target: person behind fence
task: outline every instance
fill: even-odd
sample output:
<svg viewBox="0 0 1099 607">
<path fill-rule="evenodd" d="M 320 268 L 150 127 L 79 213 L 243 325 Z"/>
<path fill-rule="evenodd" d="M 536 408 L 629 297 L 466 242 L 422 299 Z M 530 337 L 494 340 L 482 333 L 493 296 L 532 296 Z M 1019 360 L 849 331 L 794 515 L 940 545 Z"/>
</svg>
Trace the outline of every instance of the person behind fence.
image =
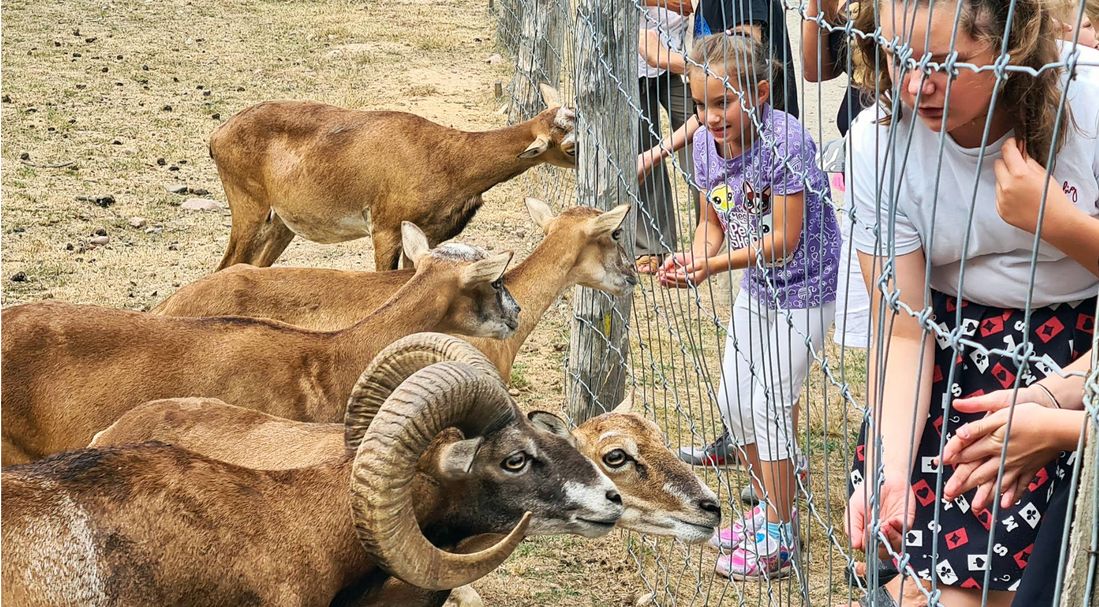
<svg viewBox="0 0 1099 607">
<path fill-rule="evenodd" d="M 876 593 L 875 605 L 895 600 L 914 576 L 941 592 L 940 603 L 954 607 L 981 604 L 984 591 L 989 605 L 1010 605 L 1032 554 L 1037 531 L 1059 483 L 1066 482 L 1068 454 L 1059 452 L 994 515 L 970 490 L 949 501 L 939 494 L 941 484 L 952 488 L 953 467 L 937 465 L 941 446 L 964 425 L 984 415 L 953 404 L 953 400 L 1032 383 L 1079 358 L 1091 346 L 1098 279 L 1093 272 L 1095 245 L 1055 222 L 1043 224 L 1043 242 L 1035 243 L 1034 227 L 1018 216 L 1046 196 L 1052 207 L 1074 206 L 1076 216 L 1099 217 L 1099 69 L 1086 57 L 1070 77 L 1062 66 L 1074 49 L 1057 41 L 1059 30 L 1042 0 L 970 0 L 946 1 L 879 0 L 875 10 L 860 9 L 855 28 L 881 34 L 858 40 L 860 86 L 882 92 L 884 105 L 864 109 L 851 126 L 852 157 L 846 181 L 858 220 L 876 227 L 873 232 L 856 232 L 854 241 L 877 317 L 886 293 L 891 306 L 871 343 L 867 412 L 853 460 L 846 524 L 853 549 L 882 551 L 886 546 L 896 562 L 906 562 L 905 572 Z M 1027 365 L 1018 365 L 1012 355 L 1027 350 L 1034 356 Z M 1003 48 L 1013 70 L 995 68 Z M 933 65 L 957 58 L 952 72 Z"/>
<path fill-rule="evenodd" d="M 667 111 L 672 130 L 678 129 L 693 113 L 687 86 L 679 70 L 669 69 L 668 56 L 672 53 L 682 54 L 693 8 L 689 2 L 658 0 L 645 0 L 640 20 L 638 64 L 640 113 L 639 120 L 640 149 L 648 149 L 661 141 L 660 107 Z M 645 265 L 651 259 L 658 259 L 676 248 L 678 241 L 674 190 L 664 163 L 654 163 L 649 178 L 641 182 L 638 196 L 640 204 L 636 213 L 636 237 L 634 249 L 640 265 Z M 689 174 L 686 167 L 687 153 L 680 153 L 683 172 L 689 182 Z"/>
<path fill-rule="evenodd" d="M 764 498 L 759 506 L 735 517 L 732 525 L 715 533 L 714 543 L 729 551 L 716 562 L 717 572 L 736 579 L 774 578 L 790 573 L 797 542 L 794 505 L 796 440 L 791 413 L 812 361 L 808 343 L 818 350 L 833 319 L 840 241 L 835 214 L 829 204 L 827 178 L 815 163 L 815 143 L 797 119 L 769 105 L 770 83 L 782 70 L 765 47 L 749 34 L 717 34 L 700 39 L 693 48 L 690 87 L 697 111 L 693 141 L 694 172 L 704 197 L 691 250 L 669 256 L 655 272 L 664 287 L 693 287 L 716 273 L 744 268 L 744 281 L 733 305 L 717 400 L 725 424 L 749 465 L 756 492 Z"/>
</svg>

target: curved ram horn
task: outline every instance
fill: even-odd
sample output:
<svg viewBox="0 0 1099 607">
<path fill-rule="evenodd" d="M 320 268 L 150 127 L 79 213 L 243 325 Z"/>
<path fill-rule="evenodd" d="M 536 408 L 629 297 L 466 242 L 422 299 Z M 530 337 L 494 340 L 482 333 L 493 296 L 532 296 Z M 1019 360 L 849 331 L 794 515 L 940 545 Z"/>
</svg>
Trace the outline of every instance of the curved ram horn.
<svg viewBox="0 0 1099 607">
<path fill-rule="evenodd" d="M 459 338 L 443 334 L 426 332 L 411 335 L 398 340 L 381 351 L 373 360 L 357 381 L 348 400 L 345 416 L 345 446 L 353 452 L 358 446 L 371 421 L 384 402 L 401 383 L 414 373 L 434 363 L 447 361 L 464 362 L 493 377 L 499 377 L 497 368 L 479 351 L 467 342 Z"/>
<path fill-rule="evenodd" d="M 438 433 L 448 427 L 456 427 L 468 437 L 485 435 L 516 421 L 517 411 L 498 376 L 491 376 L 466 363 L 443 362 L 431 365 L 415 373 L 396 388 L 376 414 L 355 455 L 351 478 L 351 503 L 357 535 L 370 556 L 386 571 L 412 585 L 434 590 L 446 590 L 471 583 L 498 567 L 522 541 L 530 521 L 529 512 L 504 539 L 484 550 L 471 554 L 455 554 L 437 548 L 424 536 L 418 525 L 409 488 L 416 473 L 419 458 Z"/>
</svg>

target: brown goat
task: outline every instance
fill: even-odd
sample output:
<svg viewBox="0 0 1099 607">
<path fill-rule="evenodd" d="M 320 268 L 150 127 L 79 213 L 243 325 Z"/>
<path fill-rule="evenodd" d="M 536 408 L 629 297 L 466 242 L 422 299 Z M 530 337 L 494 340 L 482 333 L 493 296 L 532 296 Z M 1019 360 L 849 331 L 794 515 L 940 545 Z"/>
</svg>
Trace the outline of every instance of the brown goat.
<svg viewBox="0 0 1099 607">
<path fill-rule="evenodd" d="M 342 420 L 346 398 L 360 370 L 384 347 L 403 336 L 437 327 L 449 314 L 462 314 L 470 334 L 506 337 L 517 328 L 519 308 L 500 280 L 511 253 L 488 257 L 481 249 L 448 243 L 429 251 L 422 233 L 406 223 L 405 249 L 416 265 L 414 277 L 374 312 L 346 330 L 317 333 L 273 321 L 237 317 L 175 318 L 114 309 L 49 302 L 16 306 L 2 311 L 2 427 L 4 464 L 20 463 L 65 450 L 79 448 L 132 407 L 154 399 L 182 396 L 209 396 L 288 418 L 312 421 Z"/>
<path fill-rule="evenodd" d="M 314 330 L 338 330 L 356 323 L 380 305 L 412 277 L 413 271 L 367 272 L 312 268 L 278 267 L 264 268 L 240 264 L 204 277 L 178 290 L 154 309 L 155 313 L 173 316 L 242 316 L 267 318 Z M 530 197 L 525 203 L 534 221 L 545 233 L 544 241 L 520 264 L 505 274 L 505 282 L 523 311 L 517 331 L 505 340 L 474 338 L 468 340 L 492 360 L 506 381 L 518 351 L 547 309 L 565 290 L 577 284 L 622 296 L 637 283 L 636 269 L 621 243 L 621 225 L 630 208 L 625 204 L 605 213 L 588 207 L 574 207 L 555 217 L 549 207 L 541 201 Z M 447 328 L 438 328 L 443 332 L 455 332 Z"/>
<path fill-rule="evenodd" d="M 251 470 L 160 443 L 78 451 L 3 470 L 3 602 L 21 605 L 113 604 L 266 605 L 327 605 L 370 590 L 392 574 L 416 586 L 442 591 L 477 579 L 501 564 L 528 532 L 604 535 L 622 511 L 612 483 L 564 438 L 520 414 L 496 375 L 483 372 L 486 365 L 445 362 L 424 367 L 397 385 L 382 403 L 373 402 L 375 373 L 364 373 L 348 406 L 346 441 L 336 457 L 309 467 L 277 471 Z M 434 546 L 449 546 L 472 534 L 510 531 L 508 537 L 473 555 L 454 555 Z M 462 440 L 441 440 L 448 434 Z"/>
<path fill-rule="evenodd" d="M 495 185 L 508 180 L 541 163 L 575 168 L 575 112 L 561 106 L 557 91 L 543 85 L 543 96 L 549 108 L 528 121 L 490 132 L 463 132 L 402 112 L 352 110 L 313 102 L 285 101 L 262 103 L 240 111 L 211 135 L 210 146 L 232 213 L 231 237 L 219 270 L 238 263 L 271 266 L 295 235 L 320 243 L 336 243 L 372 235 L 376 270 L 398 269 L 402 220 L 419 224 L 433 245 L 458 235 L 484 202 L 481 195 Z"/>
</svg>

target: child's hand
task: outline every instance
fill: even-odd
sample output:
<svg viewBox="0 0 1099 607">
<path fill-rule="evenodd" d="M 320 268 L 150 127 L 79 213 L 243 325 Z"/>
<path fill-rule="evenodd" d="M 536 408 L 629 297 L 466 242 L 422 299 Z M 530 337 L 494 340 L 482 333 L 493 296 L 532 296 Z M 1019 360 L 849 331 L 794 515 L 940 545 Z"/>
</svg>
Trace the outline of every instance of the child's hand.
<svg viewBox="0 0 1099 607">
<path fill-rule="evenodd" d="M 657 272 L 657 277 L 661 285 L 670 288 L 686 288 L 700 284 L 711 275 L 713 268 L 711 261 L 707 258 L 694 256 L 694 254 L 681 252 L 673 255 L 668 258 Z"/>
<path fill-rule="evenodd" d="M 1033 402 L 1020 402 L 1015 405 L 1010 437 L 1007 432 L 1007 423 L 1011 410 L 992 400 L 963 399 L 954 401 L 953 407 L 966 413 L 987 412 L 987 416 L 959 427 L 944 449 L 942 462 L 955 467 L 952 475 L 942 491 L 946 499 L 952 499 L 974 488 L 979 488 L 971 503 L 975 509 L 984 509 L 991 506 L 1000 459 L 1004 444 L 1008 446 L 1004 466 L 1000 502 L 1001 508 L 1007 508 L 1025 492 L 1038 470 L 1054 459 L 1060 450 L 1048 440 L 1048 416 L 1062 413 Z"/>
<path fill-rule="evenodd" d="M 659 150 L 654 148 L 640 153 L 637 160 L 637 170 L 639 182 L 643 182 L 648 174 L 651 172 L 656 163 L 662 160 Z"/>
<path fill-rule="evenodd" d="M 1008 138 L 1002 146 L 1002 158 L 995 161 L 997 211 L 1002 219 L 1013 226 L 1031 233 L 1037 230 L 1038 213 L 1043 194 L 1048 191 L 1046 203 L 1045 222 L 1049 222 L 1074 208 L 1057 182 L 1046 175 L 1046 170 L 1026 152 L 1014 138 Z"/>
</svg>

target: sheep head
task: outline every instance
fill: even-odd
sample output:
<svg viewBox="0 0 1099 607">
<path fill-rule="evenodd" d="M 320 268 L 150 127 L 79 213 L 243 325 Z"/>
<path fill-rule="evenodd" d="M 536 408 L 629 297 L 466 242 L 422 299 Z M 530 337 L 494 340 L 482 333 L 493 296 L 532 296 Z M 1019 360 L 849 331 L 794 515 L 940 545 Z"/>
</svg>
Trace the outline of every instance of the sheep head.
<svg viewBox="0 0 1099 607">
<path fill-rule="evenodd" d="M 541 84 L 540 89 L 547 108 L 531 121 L 533 140 L 528 147 L 519 154 L 519 158 L 528 159 L 538 159 L 543 162 L 566 168 L 575 168 L 577 151 L 576 138 L 576 111 L 562 104 L 560 94 L 556 89 L 546 84 Z"/>
<path fill-rule="evenodd" d="M 429 248 L 427 237 L 418 227 L 409 222 L 402 222 L 402 241 L 405 255 L 412 261 L 418 275 L 432 272 L 431 287 L 450 304 L 442 320 L 437 326 L 439 330 L 477 337 L 504 339 L 512 335 L 518 327 L 520 308 L 504 284 L 503 275 L 512 257 L 512 251 L 490 255 L 480 248 L 456 242 L 442 243 L 434 249 Z"/>
<path fill-rule="evenodd" d="M 625 510 L 619 523 L 620 527 L 643 533 L 674 537 L 686 543 L 700 543 L 709 539 L 720 522 L 720 506 L 716 496 L 692 471 L 688 465 L 681 461 L 665 446 L 663 434 L 653 422 L 630 411 L 631 400 L 627 399 L 616 410 L 588 420 L 573 432 L 577 435 L 580 450 L 595 462 L 614 481 L 620 492 Z"/>
<path fill-rule="evenodd" d="M 620 296 L 628 294 L 638 282 L 636 267 L 624 247 L 623 225 L 631 206 L 625 203 L 605 212 L 587 207 L 573 207 L 556 216 L 547 204 L 537 198 L 526 198 L 526 205 L 532 219 L 548 237 L 552 233 L 567 233 L 573 236 L 565 245 L 569 250 L 577 252 L 578 260 L 572 270 L 575 284 Z"/>
<path fill-rule="evenodd" d="M 346 447 L 355 452 L 351 479 L 352 506 L 357 534 L 371 556 L 387 571 L 412 585 L 437 590 L 451 589 L 482 577 L 505 560 L 525 535 L 533 533 L 575 533 L 591 537 L 608 533 L 623 511 L 614 486 L 560 431 L 524 417 L 513 403 L 492 364 L 470 345 L 456 338 L 439 334 L 418 334 L 395 342 L 380 354 L 362 376 L 349 401 L 345 428 Z M 409 485 L 417 470 L 427 467 L 445 495 L 460 496 L 464 512 L 475 515 L 481 528 L 510 533 L 491 546 L 474 554 L 455 554 L 435 548 L 417 525 Z M 446 428 L 456 428 L 461 435 L 438 446 L 437 435 Z M 426 465 L 418 460 L 433 442 L 437 445 Z"/>
</svg>

